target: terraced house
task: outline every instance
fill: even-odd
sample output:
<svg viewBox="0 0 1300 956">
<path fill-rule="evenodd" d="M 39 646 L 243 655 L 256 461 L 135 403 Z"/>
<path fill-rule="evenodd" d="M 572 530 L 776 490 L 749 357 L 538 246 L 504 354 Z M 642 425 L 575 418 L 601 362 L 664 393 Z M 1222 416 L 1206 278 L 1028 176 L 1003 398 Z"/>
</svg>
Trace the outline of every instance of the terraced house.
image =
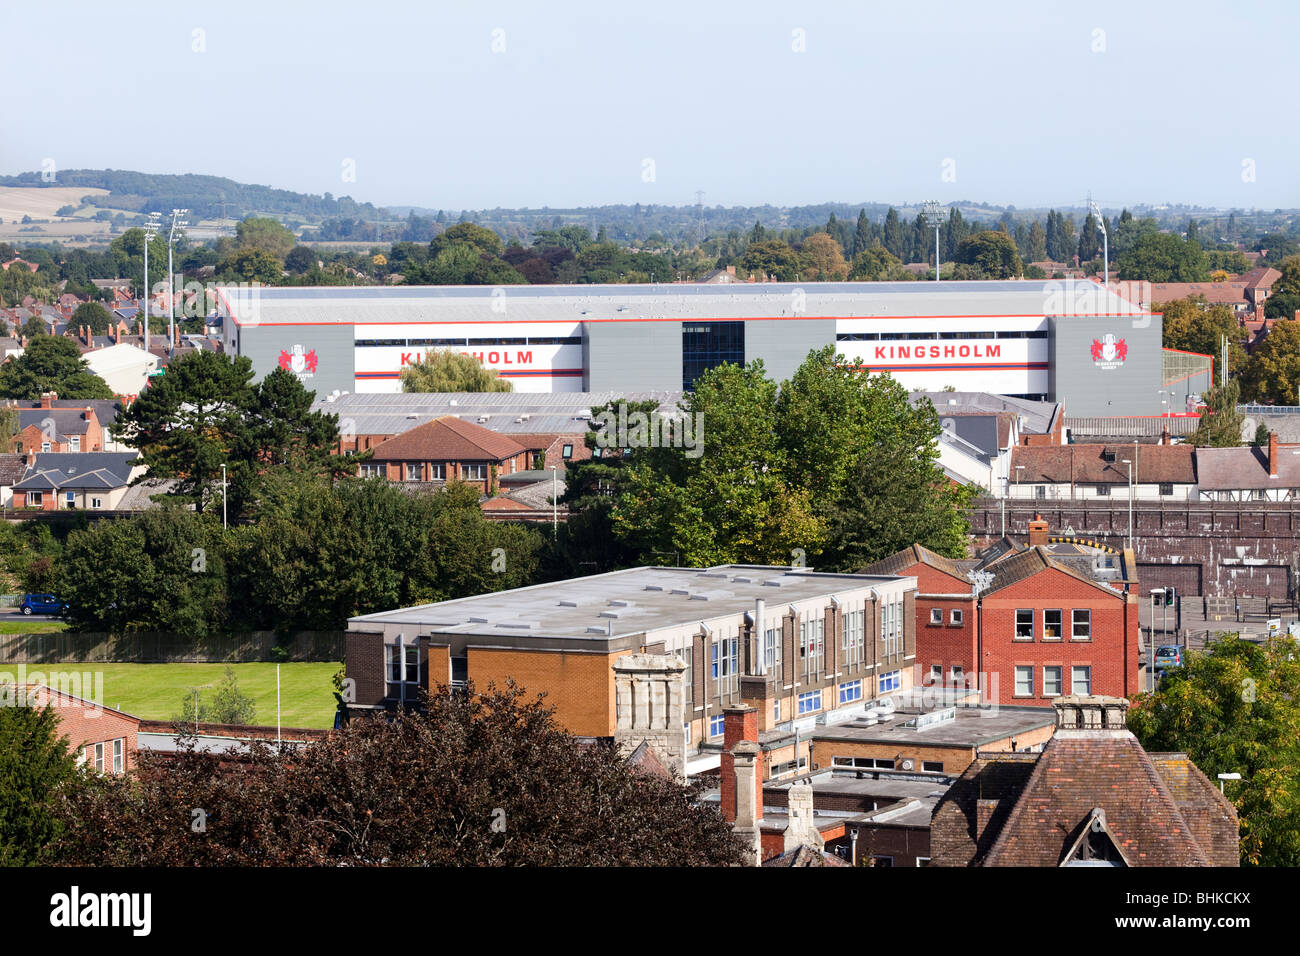
<svg viewBox="0 0 1300 956">
<path fill-rule="evenodd" d="M 724 708 L 743 704 L 753 707 L 768 776 L 788 773 L 807 763 L 808 732 L 846 710 L 861 711 L 870 699 L 911 688 L 915 650 L 915 579 L 907 576 L 816 573 L 797 568 L 727 565 L 706 569 L 643 567 L 352 618 L 347 631 L 347 675 L 355 684 L 355 711 L 418 706 L 420 694 L 473 682 L 478 689 L 513 678 L 531 695 L 545 691 L 561 725 L 579 737 L 613 737 L 619 723 L 616 665 L 629 654 L 674 656 L 685 665 L 681 728 L 689 752 L 689 773 L 720 766 L 724 739 Z"/>
</svg>

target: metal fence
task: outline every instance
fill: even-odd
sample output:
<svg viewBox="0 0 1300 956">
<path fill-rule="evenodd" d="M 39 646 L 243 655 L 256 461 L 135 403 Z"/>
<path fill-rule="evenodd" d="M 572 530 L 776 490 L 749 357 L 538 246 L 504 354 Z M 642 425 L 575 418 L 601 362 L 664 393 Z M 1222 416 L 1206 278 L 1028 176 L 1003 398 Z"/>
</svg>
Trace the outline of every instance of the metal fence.
<svg viewBox="0 0 1300 956">
<path fill-rule="evenodd" d="M 343 660 L 345 641 L 343 631 L 300 632 L 282 639 L 274 632 L 263 631 L 191 639 L 174 633 L 133 633 L 123 634 L 58 632 L 22 634 L 0 634 L 0 664 L 42 664 L 83 662 L 106 663 L 229 663 L 282 660 L 299 662 Z M 277 648 L 283 648 L 283 656 L 277 653 Z"/>
</svg>

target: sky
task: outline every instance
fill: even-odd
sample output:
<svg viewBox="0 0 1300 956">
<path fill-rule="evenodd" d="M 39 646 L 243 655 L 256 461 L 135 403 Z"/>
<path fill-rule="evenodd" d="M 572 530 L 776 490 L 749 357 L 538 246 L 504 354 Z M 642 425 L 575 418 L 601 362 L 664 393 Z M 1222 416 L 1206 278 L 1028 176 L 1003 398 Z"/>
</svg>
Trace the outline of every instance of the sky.
<svg viewBox="0 0 1300 956">
<path fill-rule="evenodd" d="M 1107 208 L 1146 203 L 1268 209 L 1300 207 L 1300 126 L 1288 115 L 1300 74 L 1300 4 L 1290 0 L 969 3 L 917 0 L 838 2 L 553 0 L 545 3 L 235 0 L 213 3 L 68 1 L 8 6 L 1 35 L 0 78 L 7 93 L 0 130 L 0 175 L 52 166 L 221 175 L 238 181 L 391 205 L 449 209 L 644 203 L 738 205 L 967 200 L 1030 207 L 1073 205 L 1089 194 Z"/>
</svg>

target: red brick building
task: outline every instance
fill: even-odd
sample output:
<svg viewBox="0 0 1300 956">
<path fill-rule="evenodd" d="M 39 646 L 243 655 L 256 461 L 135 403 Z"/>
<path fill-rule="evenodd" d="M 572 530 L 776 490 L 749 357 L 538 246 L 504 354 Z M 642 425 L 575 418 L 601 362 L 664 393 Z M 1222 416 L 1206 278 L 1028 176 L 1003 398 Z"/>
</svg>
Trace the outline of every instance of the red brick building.
<svg viewBox="0 0 1300 956">
<path fill-rule="evenodd" d="M 19 454 L 50 453 L 98 452 L 104 450 L 103 428 L 95 408 L 89 404 L 84 407 L 56 407 L 57 395 L 53 393 L 42 394 L 40 408 L 19 408 L 19 428 L 12 440 L 12 451 Z"/>
<path fill-rule="evenodd" d="M 1127 697 L 1138 692 L 1139 592 L 1129 570 L 1133 565 L 1131 554 L 1113 555 L 1069 545 L 1020 549 L 1009 542 L 978 560 L 954 561 L 916 545 L 868 567 L 864 573 L 916 576 L 917 684 L 955 684 L 979 686 L 985 699 L 1003 705 L 1042 706 L 1066 694 L 1100 694 Z"/>
<path fill-rule="evenodd" d="M 9 685 L 21 696 L 20 705 L 36 707 L 52 707 L 59 718 L 57 732 L 68 739 L 70 750 L 77 755 L 79 762 L 102 773 L 121 774 L 135 768 L 138 749 L 139 718 L 98 704 L 78 696 L 40 684 Z"/>
<path fill-rule="evenodd" d="M 498 488 L 498 476 L 526 470 L 530 463 L 529 451 L 512 438 L 451 416 L 443 416 L 374 446 L 372 461 L 359 466 L 361 477 L 385 477 L 389 482 L 440 484 L 450 480 L 458 480 L 478 487 L 483 494 L 493 494 Z"/>
</svg>

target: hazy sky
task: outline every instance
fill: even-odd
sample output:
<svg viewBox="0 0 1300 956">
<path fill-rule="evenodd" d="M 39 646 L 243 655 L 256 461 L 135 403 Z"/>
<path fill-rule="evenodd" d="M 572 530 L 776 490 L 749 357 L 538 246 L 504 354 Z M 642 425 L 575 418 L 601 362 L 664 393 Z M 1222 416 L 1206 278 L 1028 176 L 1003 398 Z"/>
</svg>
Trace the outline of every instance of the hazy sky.
<svg viewBox="0 0 1300 956">
<path fill-rule="evenodd" d="M 1263 209 L 1300 206 L 1300 126 L 1291 114 L 1299 76 L 1300 4 L 1294 0 L 1221 2 L 861 2 L 428 2 L 101 2 L 7 4 L 0 33 L 4 97 L 0 174 L 38 169 L 47 157 L 59 168 L 101 167 L 224 175 L 236 180 L 375 202 L 444 208 L 694 202 L 699 189 L 708 205 L 965 199 L 1030 206 L 1070 204 L 1090 193 L 1105 204 L 1184 203 Z"/>
</svg>

